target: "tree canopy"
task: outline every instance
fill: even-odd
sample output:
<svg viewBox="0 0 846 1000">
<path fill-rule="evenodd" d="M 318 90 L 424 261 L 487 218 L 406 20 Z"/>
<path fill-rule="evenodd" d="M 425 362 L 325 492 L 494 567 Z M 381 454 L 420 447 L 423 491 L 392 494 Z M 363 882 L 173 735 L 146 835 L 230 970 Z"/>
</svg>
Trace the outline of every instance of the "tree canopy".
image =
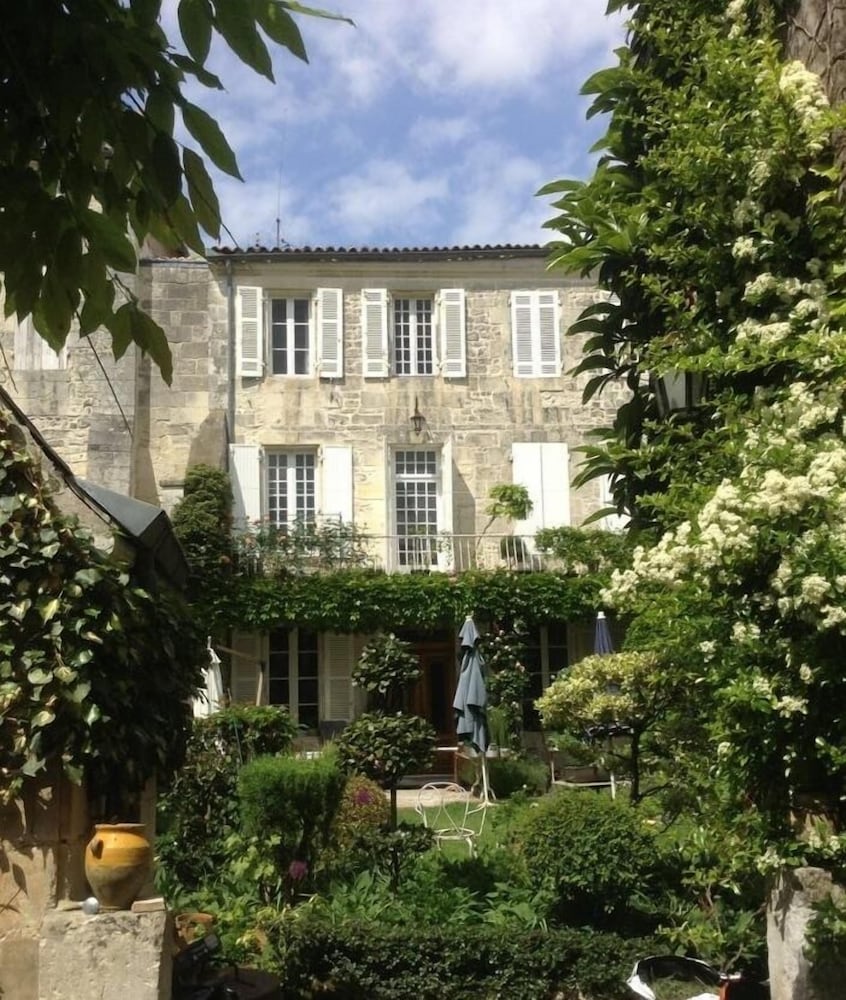
<svg viewBox="0 0 846 1000">
<path fill-rule="evenodd" d="M 214 90 L 224 86 L 205 66 L 216 35 L 252 70 L 273 80 L 269 41 L 305 61 L 307 55 L 294 14 L 332 16 L 289 0 L 178 0 L 178 21 L 182 49 L 167 37 L 161 23 L 162 0 L 43 0 L 37 4 L 10 4 L 4 7 L 0 80 L 0 268 L 6 315 L 32 316 L 36 331 L 58 351 L 75 321 L 83 337 L 105 326 L 117 358 L 133 343 L 150 356 L 170 383 L 171 360 L 165 332 L 141 309 L 129 284 L 121 276 L 136 271 L 136 248 L 150 235 L 166 247 L 204 252 L 201 230 L 217 240 L 221 228 L 220 208 L 206 164 L 240 178 L 236 157 L 214 118 L 184 94 L 188 80 Z M 178 115 L 196 147 L 181 146 L 173 136 Z"/>
<path fill-rule="evenodd" d="M 611 472 L 618 504 L 630 511 L 641 541 L 629 570 L 617 573 L 606 598 L 633 618 L 628 646 L 658 651 L 666 677 L 692 676 L 713 739 L 715 767 L 742 801 L 760 807 L 776 837 L 787 833 L 790 814 L 810 802 L 841 828 L 846 818 L 846 691 L 841 678 L 846 645 L 846 450 L 846 353 L 844 279 L 846 233 L 833 138 L 843 123 L 842 108 L 830 107 L 821 79 L 786 53 L 791 4 L 754 0 L 647 0 L 634 4 L 612 0 L 611 8 L 633 7 L 628 40 L 617 66 L 593 76 L 584 89 L 594 95 L 593 112 L 610 115 L 599 166 L 589 182 L 557 182 L 559 216 L 549 224 L 563 237 L 554 255 L 561 266 L 598 276 L 609 300 L 587 311 L 576 328 L 589 334 L 581 370 L 591 372 L 590 395 L 612 379 L 626 379 L 632 394 L 603 441 L 591 449 L 586 475 Z M 671 371 L 696 372 L 705 379 L 706 397 L 696 410 L 659 420 L 652 375 Z"/>
</svg>

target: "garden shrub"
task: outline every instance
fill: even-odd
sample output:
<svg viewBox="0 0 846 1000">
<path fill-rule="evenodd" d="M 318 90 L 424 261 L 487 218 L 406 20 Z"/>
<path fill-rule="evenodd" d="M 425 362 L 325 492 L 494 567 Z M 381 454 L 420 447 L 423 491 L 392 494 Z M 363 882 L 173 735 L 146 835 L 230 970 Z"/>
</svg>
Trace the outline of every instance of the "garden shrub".
<svg viewBox="0 0 846 1000">
<path fill-rule="evenodd" d="M 591 1000 L 616 1000 L 624 993 L 624 984 L 635 959 L 649 953 L 654 943 L 647 940 L 623 940 L 616 935 L 572 928 L 550 931 L 511 931 L 505 935 L 499 927 L 466 926 L 458 933 L 448 925 L 397 927 L 353 921 L 330 927 L 312 920 L 283 922 L 263 931 L 268 935 L 271 968 L 282 978 L 284 998 L 291 1000 L 329 995 L 351 1000 L 472 1000 L 479 998 L 514 998 L 521 1000 L 546 1000 L 553 995 L 569 1000 L 590 996 Z"/>
<path fill-rule="evenodd" d="M 317 759 L 303 759 L 295 757 L 261 756 L 244 765 L 238 776 L 238 793 L 244 835 L 259 838 L 268 845 L 281 876 L 286 874 L 298 881 L 313 872 L 316 859 L 329 842 L 333 821 L 340 806 L 346 780 L 334 753 L 326 751 Z"/>
<path fill-rule="evenodd" d="M 258 755 L 283 753 L 289 749 L 297 729 L 286 709 L 280 707 L 239 706 L 225 709 L 208 717 L 194 720 L 184 764 L 160 799 L 159 806 L 164 832 L 157 844 L 162 881 L 189 890 L 199 885 L 205 877 L 215 874 L 226 860 L 225 840 L 240 826 L 236 789 L 238 773 L 242 764 Z"/>
<path fill-rule="evenodd" d="M 368 835 L 386 825 L 390 818 L 390 807 L 384 792 L 377 783 L 362 775 L 353 774 L 348 779 L 339 808 L 332 825 L 329 846 L 320 858 L 320 866 L 334 875 L 359 871 L 368 864 L 370 850 L 362 850 L 362 842 Z"/>
<path fill-rule="evenodd" d="M 547 766 L 537 758 L 512 756 L 487 759 L 488 778 L 491 789 L 498 800 L 504 800 L 519 792 L 524 792 L 532 796 L 541 795 L 546 792 L 549 782 L 549 772 Z M 472 761 L 462 760 L 460 775 L 463 782 L 468 785 L 476 780 L 476 768 Z"/>
<path fill-rule="evenodd" d="M 335 742 L 342 765 L 350 773 L 361 773 L 377 782 L 385 789 L 395 787 L 400 778 L 407 773 L 423 769 L 430 764 L 434 753 L 436 735 L 430 724 L 421 717 L 401 714 L 388 715 L 377 713 L 365 713 L 344 729 Z"/>
<path fill-rule="evenodd" d="M 637 894 L 648 893 L 655 881 L 660 862 L 660 856 L 653 837 L 644 827 L 638 812 L 627 803 L 588 791 L 558 791 L 539 801 L 523 814 L 514 835 L 525 862 L 530 882 L 536 889 L 549 888 L 555 893 L 554 915 L 565 923 L 621 928 L 628 925 L 636 910 L 633 899 Z"/>
</svg>

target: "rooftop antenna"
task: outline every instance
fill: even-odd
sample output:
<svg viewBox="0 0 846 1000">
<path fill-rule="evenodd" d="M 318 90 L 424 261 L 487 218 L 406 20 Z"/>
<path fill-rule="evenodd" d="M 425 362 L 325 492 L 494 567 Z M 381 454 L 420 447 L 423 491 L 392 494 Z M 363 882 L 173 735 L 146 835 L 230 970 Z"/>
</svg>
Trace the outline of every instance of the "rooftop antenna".
<svg viewBox="0 0 846 1000">
<path fill-rule="evenodd" d="M 277 172 L 277 200 L 276 225 L 276 237 L 275 246 L 280 248 L 281 226 L 281 221 L 280 217 L 281 213 L 281 167 Z"/>
</svg>

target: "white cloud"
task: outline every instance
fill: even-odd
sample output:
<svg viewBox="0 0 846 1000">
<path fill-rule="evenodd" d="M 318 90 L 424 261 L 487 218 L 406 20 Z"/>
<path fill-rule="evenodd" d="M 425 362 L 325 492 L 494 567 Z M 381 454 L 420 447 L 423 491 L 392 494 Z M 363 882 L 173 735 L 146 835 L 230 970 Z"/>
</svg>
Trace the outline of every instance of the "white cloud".
<svg viewBox="0 0 846 1000">
<path fill-rule="evenodd" d="M 435 213 L 448 194 L 448 182 L 444 175 L 415 176 L 409 165 L 396 161 L 377 160 L 369 162 L 360 172 L 341 177 L 336 183 L 337 191 L 329 197 L 328 213 L 342 229 L 353 235 L 355 243 L 369 239 L 375 234 L 385 230 L 408 234 L 420 229 L 419 217 Z"/>
</svg>

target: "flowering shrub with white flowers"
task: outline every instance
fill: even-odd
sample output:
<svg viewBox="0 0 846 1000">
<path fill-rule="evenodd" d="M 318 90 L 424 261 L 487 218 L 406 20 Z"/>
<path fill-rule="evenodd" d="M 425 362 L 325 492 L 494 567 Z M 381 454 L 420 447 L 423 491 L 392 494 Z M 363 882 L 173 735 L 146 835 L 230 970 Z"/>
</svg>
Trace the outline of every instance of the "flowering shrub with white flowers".
<svg viewBox="0 0 846 1000">
<path fill-rule="evenodd" d="M 777 0 L 653 0 L 615 5 L 633 8 L 630 35 L 618 67 L 598 73 L 584 88 L 595 96 L 594 111 L 610 112 L 604 157 L 591 181 L 548 186 L 561 195 L 551 226 L 563 235 L 556 256 L 562 267 L 599 275 L 611 301 L 586 313 L 575 329 L 590 336 L 580 370 L 589 376 L 587 396 L 622 378 L 633 392 L 601 445 L 590 447 L 584 476 L 613 472 L 616 500 L 628 509 L 639 541 L 630 566 L 617 572 L 602 599 L 630 618 L 629 645 L 658 651 L 667 685 L 684 680 L 708 727 L 714 751 L 702 765 L 734 791 L 736 803 L 761 810 L 774 844 L 790 842 L 808 812 L 824 818 L 833 834 L 846 827 L 846 272 L 846 228 L 840 190 L 843 179 L 833 146 L 844 110 L 830 105 L 820 78 L 784 53 L 793 9 Z M 659 414 L 652 375 L 680 371 L 702 375 L 706 394 L 696 409 L 669 417 Z"/>
</svg>

